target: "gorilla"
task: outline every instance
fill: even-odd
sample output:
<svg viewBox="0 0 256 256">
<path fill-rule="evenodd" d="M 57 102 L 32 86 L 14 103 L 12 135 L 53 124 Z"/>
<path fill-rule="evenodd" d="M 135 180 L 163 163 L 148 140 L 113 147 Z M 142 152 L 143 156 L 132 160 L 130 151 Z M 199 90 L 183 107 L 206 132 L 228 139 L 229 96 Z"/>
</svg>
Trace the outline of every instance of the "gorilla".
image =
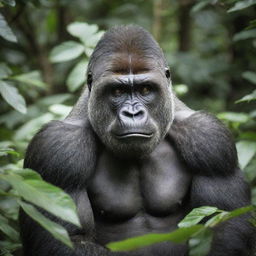
<svg viewBox="0 0 256 256">
<path fill-rule="evenodd" d="M 21 234 L 25 256 L 115 256 L 177 256 L 188 255 L 188 244 L 160 243 L 130 252 L 112 252 L 105 247 L 107 243 L 153 232 L 158 233 L 169 232 L 177 228 L 177 223 L 195 207 L 206 206 L 214 206 L 227 211 L 250 204 L 250 191 L 238 167 L 236 150 L 231 135 L 221 122 L 206 112 L 192 110 L 179 100 L 172 91 L 170 73 L 166 60 L 160 47 L 150 34 L 142 28 L 134 25 L 127 25 L 113 28 L 106 32 L 97 45 L 89 61 L 87 73 L 87 85 L 75 106 L 64 121 L 53 121 L 46 125 L 35 135 L 27 149 L 24 166 L 36 170 L 47 181 L 65 190 L 76 202 L 82 229 L 57 219 L 68 231 L 75 246 L 74 251 L 56 240 L 47 232 L 22 212 L 20 216 Z M 208 256 L 242 256 L 251 255 L 251 246 L 252 228 L 244 216 L 230 220 L 216 229 Z"/>
</svg>

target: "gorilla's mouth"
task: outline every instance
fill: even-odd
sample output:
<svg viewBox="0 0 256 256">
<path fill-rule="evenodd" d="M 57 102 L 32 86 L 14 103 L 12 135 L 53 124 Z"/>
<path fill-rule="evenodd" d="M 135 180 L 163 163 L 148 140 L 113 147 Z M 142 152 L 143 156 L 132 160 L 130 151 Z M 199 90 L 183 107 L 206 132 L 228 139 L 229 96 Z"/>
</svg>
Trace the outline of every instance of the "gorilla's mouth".
<svg viewBox="0 0 256 256">
<path fill-rule="evenodd" d="M 115 135 L 118 139 L 133 138 L 151 138 L 153 135 L 153 133 L 149 133 L 133 132 L 128 132 L 130 133 L 116 134 Z"/>
</svg>

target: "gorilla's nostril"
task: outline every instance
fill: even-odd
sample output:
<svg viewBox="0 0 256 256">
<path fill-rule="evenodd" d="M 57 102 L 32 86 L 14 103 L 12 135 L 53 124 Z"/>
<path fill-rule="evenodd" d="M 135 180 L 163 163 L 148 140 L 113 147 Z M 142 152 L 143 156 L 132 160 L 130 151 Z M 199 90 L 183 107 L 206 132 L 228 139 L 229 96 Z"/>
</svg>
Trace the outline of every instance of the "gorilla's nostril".
<svg viewBox="0 0 256 256">
<path fill-rule="evenodd" d="M 144 117 L 145 113 L 143 110 L 139 110 L 141 111 L 137 111 L 134 116 L 138 118 L 140 118 Z"/>
<path fill-rule="evenodd" d="M 140 119 L 144 117 L 145 115 L 145 111 L 141 110 L 134 110 L 136 111 L 130 110 L 122 110 L 121 112 L 121 116 L 128 118 L 135 119 Z"/>
<path fill-rule="evenodd" d="M 127 110 L 122 110 L 121 113 L 121 115 L 127 117 L 131 118 L 135 115 L 133 113 Z"/>
</svg>

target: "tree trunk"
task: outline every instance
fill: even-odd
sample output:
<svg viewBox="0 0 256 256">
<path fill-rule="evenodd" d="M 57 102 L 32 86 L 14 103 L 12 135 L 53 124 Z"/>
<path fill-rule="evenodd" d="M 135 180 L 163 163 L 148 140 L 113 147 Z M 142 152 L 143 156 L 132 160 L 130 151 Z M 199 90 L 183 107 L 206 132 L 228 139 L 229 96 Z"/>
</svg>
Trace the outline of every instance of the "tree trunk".
<svg viewBox="0 0 256 256">
<path fill-rule="evenodd" d="M 154 38 L 159 42 L 161 40 L 161 36 L 163 23 L 163 16 L 164 4 L 164 0 L 154 0 L 153 9 L 153 23 L 152 30 Z"/>
<path fill-rule="evenodd" d="M 179 31 L 179 51 L 184 52 L 189 51 L 191 46 L 191 25 L 192 21 L 190 15 L 191 8 L 192 8 L 195 2 L 194 0 L 180 0 L 179 3 L 179 13 L 178 17 Z"/>
</svg>

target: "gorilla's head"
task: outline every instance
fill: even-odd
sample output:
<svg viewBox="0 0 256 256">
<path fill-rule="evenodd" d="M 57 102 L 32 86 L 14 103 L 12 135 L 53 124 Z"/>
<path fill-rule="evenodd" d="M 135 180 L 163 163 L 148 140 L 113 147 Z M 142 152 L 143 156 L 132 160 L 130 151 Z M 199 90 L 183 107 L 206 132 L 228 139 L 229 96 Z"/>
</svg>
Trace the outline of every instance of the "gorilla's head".
<svg viewBox="0 0 256 256">
<path fill-rule="evenodd" d="M 170 86 L 170 75 L 168 67 L 162 51 L 158 44 L 149 33 L 139 26 L 126 26 L 116 27 L 106 32 L 97 45 L 91 57 L 88 67 L 87 75 L 88 79 L 88 84 L 90 92 L 88 109 L 90 122 L 94 130 L 104 145 L 115 154 L 124 157 L 130 157 L 143 156 L 153 151 L 159 142 L 163 139 L 171 125 L 173 118 L 173 105 L 172 92 Z"/>
</svg>

